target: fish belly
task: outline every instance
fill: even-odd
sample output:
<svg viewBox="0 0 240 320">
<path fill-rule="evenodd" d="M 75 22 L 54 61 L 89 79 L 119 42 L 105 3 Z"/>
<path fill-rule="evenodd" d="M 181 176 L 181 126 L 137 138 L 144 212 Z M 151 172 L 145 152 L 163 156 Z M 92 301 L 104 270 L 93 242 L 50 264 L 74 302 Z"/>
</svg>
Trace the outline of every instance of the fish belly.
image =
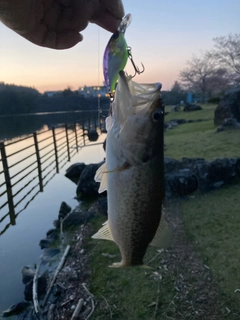
<svg viewBox="0 0 240 320">
<path fill-rule="evenodd" d="M 161 210 L 163 195 L 163 160 L 159 156 L 146 163 L 138 166 L 133 166 L 121 171 L 112 172 L 108 174 L 108 218 L 113 237 L 120 250 L 122 257 L 121 266 L 134 265 L 138 265 L 142 264 L 144 255 L 149 244 L 152 240 L 155 234 L 159 224 L 161 216 Z"/>
</svg>

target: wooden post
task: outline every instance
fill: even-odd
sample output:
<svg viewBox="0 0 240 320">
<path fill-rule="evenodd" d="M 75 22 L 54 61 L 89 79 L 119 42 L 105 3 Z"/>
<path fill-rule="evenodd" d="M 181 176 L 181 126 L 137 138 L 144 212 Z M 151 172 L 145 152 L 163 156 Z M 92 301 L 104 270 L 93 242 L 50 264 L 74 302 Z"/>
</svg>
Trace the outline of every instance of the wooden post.
<svg viewBox="0 0 240 320">
<path fill-rule="evenodd" d="M 12 191 L 11 181 L 9 171 L 7 159 L 4 142 L 0 142 L 0 147 L 2 162 L 4 173 L 7 191 L 8 203 L 10 219 L 10 223 L 13 225 L 17 224 L 16 223 L 14 205 Z"/>
<path fill-rule="evenodd" d="M 102 134 L 102 119 L 100 115 L 99 116 L 99 125 L 100 131 Z"/>
<path fill-rule="evenodd" d="M 82 129 L 83 139 L 84 147 L 86 144 L 85 137 L 85 133 L 84 122 L 84 118 L 82 121 Z"/>
<path fill-rule="evenodd" d="M 77 130 L 77 125 L 75 120 L 74 123 L 74 129 L 76 142 L 77 153 L 78 151 L 79 147 L 78 149 L 78 143 Z"/>
<path fill-rule="evenodd" d="M 39 182 L 40 192 L 43 192 L 43 181 L 42 177 L 41 162 L 39 148 L 37 138 L 37 133 L 35 132 L 33 133 L 35 148 L 36 152 L 36 156 L 37 160 L 38 170 Z"/>
<path fill-rule="evenodd" d="M 55 154 L 56 168 L 56 172 L 59 173 L 59 169 L 58 158 L 58 154 L 57 145 L 55 133 L 55 127 L 52 127 L 52 131 L 54 146 Z"/>
<path fill-rule="evenodd" d="M 95 117 L 94 120 L 94 127 L 97 132 L 97 117 Z"/>
<path fill-rule="evenodd" d="M 68 161 L 70 161 L 71 160 L 70 155 L 69 141 L 68 136 L 68 132 L 67 123 L 65 124 L 66 136 L 67 149 L 68 155 Z"/>
</svg>

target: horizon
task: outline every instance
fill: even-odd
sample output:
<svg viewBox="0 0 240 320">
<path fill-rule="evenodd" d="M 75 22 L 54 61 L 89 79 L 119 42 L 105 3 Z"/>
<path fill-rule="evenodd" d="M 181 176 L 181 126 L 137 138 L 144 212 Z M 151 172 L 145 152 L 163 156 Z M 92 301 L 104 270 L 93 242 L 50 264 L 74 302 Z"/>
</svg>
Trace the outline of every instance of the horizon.
<svg viewBox="0 0 240 320">
<path fill-rule="evenodd" d="M 239 13 L 240 9 L 240 0 L 227 0 L 195 1 L 194 6 L 192 1 L 184 0 L 173 5 L 166 0 L 159 1 L 151 0 L 139 6 L 138 0 L 131 0 L 131 4 L 123 1 L 125 8 L 125 13 L 131 13 L 133 18 L 132 22 L 128 28 L 125 35 L 128 45 L 132 47 L 132 52 L 135 63 L 141 67 L 141 61 L 145 67 L 145 72 L 134 79 L 138 82 L 161 82 L 163 86 L 162 91 L 169 91 L 175 82 L 179 80 L 179 74 L 186 66 L 186 61 L 191 59 L 193 54 L 198 55 L 207 50 L 213 48 L 213 37 L 226 36 L 231 33 L 239 33 L 240 29 Z M 17 85 L 32 87 L 42 93 L 46 91 L 61 91 L 69 87 L 74 91 L 84 86 L 102 86 L 103 82 L 102 60 L 105 48 L 112 34 L 91 23 L 83 32 L 84 40 L 71 49 L 63 50 L 54 50 L 37 46 L 26 40 L 0 23 L 0 36 L 1 40 L 0 51 L 0 82 Z M 126 69 L 129 74 L 133 73 L 133 68 L 129 60 Z"/>
</svg>

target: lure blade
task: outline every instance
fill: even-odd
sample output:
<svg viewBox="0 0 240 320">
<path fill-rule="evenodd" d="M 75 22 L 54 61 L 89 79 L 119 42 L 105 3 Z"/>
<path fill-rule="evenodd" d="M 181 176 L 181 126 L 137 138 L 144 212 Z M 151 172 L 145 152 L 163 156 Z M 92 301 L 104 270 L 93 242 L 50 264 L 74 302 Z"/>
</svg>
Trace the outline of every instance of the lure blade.
<svg viewBox="0 0 240 320">
<path fill-rule="evenodd" d="M 125 33 L 125 32 L 127 28 L 130 24 L 132 20 L 132 18 L 131 14 L 127 14 L 122 20 L 118 28 L 118 31 L 124 33 Z"/>
</svg>

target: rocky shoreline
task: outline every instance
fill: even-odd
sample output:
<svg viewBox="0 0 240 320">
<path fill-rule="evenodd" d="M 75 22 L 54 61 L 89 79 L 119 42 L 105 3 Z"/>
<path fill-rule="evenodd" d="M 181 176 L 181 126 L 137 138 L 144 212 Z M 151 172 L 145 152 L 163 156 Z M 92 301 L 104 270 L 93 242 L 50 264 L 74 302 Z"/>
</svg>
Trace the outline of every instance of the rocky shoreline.
<svg viewBox="0 0 240 320">
<path fill-rule="evenodd" d="M 94 308 L 93 297 L 87 288 L 90 272 L 88 266 L 88 255 L 84 249 L 84 243 L 91 235 L 93 231 L 89 222 L 96 215 L 107 215 L 107 201 L 106 192 L 102 195 L 97 194 L 99 183 L 94 181 L 95 172 L 102 163 L 86 165 L 82 163 L 77 163 L 71 166 L 66 172 L 66 176 L 77 184 L 76 191 L 76 198 L 80 204 L 73 209 L 63 201 L 60 207 L 58 217 L 53 223 L 54 227 L 46 232 L 46 238 L 40 240 L 39 244 L 42 250 L 38 265 L 34 270 L 27 266 L 22 268 L 22 281 L 25 286 L 24 294 L 26 299 L 11 307 L 2 314 L 3 318 L 15 315 L 17 320 L 30 319 L 40 319 L 44 320 L 57 319 L 78 319 L 72 317 L 76 308 L 82 319 L 86 319 Z M 165 157 L 164 161 L 165 171 L 165 183 L 166 199 L 175 199 L 179 197 L 191 195 L 195 192 L 207 192 L 221 187 L 225 185 L 238 182 L 240 178 L 240 158 L 230 159 L 225 158 L 208 161 L 198 158 L 194 159 L 184 158 L 180 161 Z M 66 258 L 65 264 L 56 277 L 47 300 L 46 295 L 62 256 L 68 245 L 70 245 L 70 250 Z M 39 310 L 36 314 L 36 299 L 34 300 L 36 294 Z M 38 288 L 34 294 L 34 281 Z M 89 207 L 89 201 L 94 199 L 93 203 Z M 87 209 L 82 209 L 87 206 Z"/>
</svg>

